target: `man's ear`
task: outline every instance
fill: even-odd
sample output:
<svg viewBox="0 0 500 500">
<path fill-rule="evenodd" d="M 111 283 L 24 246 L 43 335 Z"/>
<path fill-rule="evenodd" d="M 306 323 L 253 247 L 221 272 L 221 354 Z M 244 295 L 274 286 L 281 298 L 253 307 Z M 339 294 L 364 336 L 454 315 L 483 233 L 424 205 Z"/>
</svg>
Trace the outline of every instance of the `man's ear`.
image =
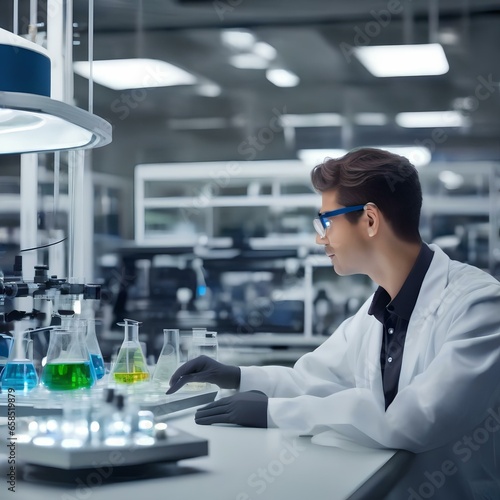
<svg viewBox="0 0 500 500">
<path fill-rule="evenodd" d="M 378 233 L 380 225 L 380 218 L 381 214 L 377 206 L 374 203 L 370 202 L 365 205 L 364 210 L 367 221 L 366 230 L 367 228 L 367 233 L 370 238 L 374 236 Z"/>
</svg>

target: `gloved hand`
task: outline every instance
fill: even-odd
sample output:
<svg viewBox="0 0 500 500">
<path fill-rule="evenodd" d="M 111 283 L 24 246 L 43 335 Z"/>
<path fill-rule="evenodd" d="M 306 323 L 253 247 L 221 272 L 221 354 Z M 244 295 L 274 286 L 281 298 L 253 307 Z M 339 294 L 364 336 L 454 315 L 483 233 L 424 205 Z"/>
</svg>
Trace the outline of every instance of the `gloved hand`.
<svg viewBox="0 0 500 500">
<path fill-rule="evenodd" d="M 267 428 L 267 419 L 268 397 L 263 393 L 259 391 L 249 391 L 235 394 L 213 402 L 202 408 L 198 409 L 195 415 L 195 423 L 202 425 L 208 425 L 216 423 L 229 423 L 249 427 Z"/>
<path fill-rule="evenodd" d="M 187 383 L 192 382 L 206 382 L 215 384 L 224 389 L 238 389 L 240 384 L 241 371 L 238 366 L 225 365 L 207 356 L 203 355 L 187 362 L 175 371 L 170 380 L 170 387 L 165 394 L 172 394 L 178 390 Z"/>
</svg>

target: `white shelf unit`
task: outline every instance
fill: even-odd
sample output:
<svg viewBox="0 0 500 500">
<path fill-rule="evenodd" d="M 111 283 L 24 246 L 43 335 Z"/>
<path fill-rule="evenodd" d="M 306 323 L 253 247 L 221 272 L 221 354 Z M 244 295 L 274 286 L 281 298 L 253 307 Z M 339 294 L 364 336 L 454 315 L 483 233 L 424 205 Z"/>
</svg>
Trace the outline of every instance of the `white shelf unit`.
<svg viewBox="0 0 500 500">
<path fill-rule="evenodd" d="M 201 234 L 211 238 L 217 238 L 217 209 L 230 209 L 243 210 L 250 208 L 262 215 L 261 223 L 275 214 L 286 213 L 302 208 L 307 211 L 309 220 L 319 207 L 320 200 L 310 186 L 310 169 L 300 161 L 259 161 L 255 162 L 221 162 L 139 165 L 135 168 L 135 240 L 138 245 L 195 246 Z M 297 234 L 266 234 L 272 238 L 283 238 L 296 246 L 298 239 L 314 244 L 312 225 Z M 158 223 L 159 230 L 148 219 L 161 219 L 161 213 L 171 222 Z M 252 238 L 257 246 L 260 238 Z M 230 212 L 226 211 L 225 218 L 230 216 Z"/>
<path fill-rule="evenodd" d="M 263 216 L 289 212 L 302 207 L 312 217 L 320 205 L 320 198 L 313 190 L 310 183 L 311 167 L 297 160 L 279 160 L 275 161 L 186 163 L 168 164 L 145 164 L 136 166 L 134 199 L 135 241 L 140 245 L 191 246 L 197 243 L 200 234 L 212 238 L 217 237 L 214 218 L 215 209 L 261 209 Z M 451 163 L 434 163 L 419 170 L 424 196 L 422 212 L 423 218 L 437 214 L 446 215 L 491 216 L 500 204 L 498 186 L 499 166 L 491 162 L 455 162 Z M 254 237 L 250 239 L 252 246 L 262 248 L 273 246 L 314 245 L 314 234 L 309 222 L 303 230 L 278 233 L 268 232 L 265 238 Z M 460 194 L 452 189 L 445 189 L 440 177 L 442 173 L 450 171 L 463 178 L 465 184 L 473 188 L 473 193 Z M 170 228 L 167 220 L 160 229 L 148 228 L 148 216 L 154 216 L 155 211 L 164 211 L 165 217 L 170 219 Z M 498 217 L 491 219 L 498 227 Z M 231 193 L 237 191 L 237 195 Z"/>
</svg>

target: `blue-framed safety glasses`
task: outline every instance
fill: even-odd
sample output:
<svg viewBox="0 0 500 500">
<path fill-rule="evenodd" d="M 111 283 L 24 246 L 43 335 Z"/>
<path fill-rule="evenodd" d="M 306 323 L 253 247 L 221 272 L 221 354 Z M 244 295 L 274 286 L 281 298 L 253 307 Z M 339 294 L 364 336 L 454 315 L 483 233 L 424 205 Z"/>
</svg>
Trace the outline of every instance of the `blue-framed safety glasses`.
<svg viewBox="0 0 500 500">
<path fill-rule="evenodd" d="M 359 205 L 346 207 L 332 211 L 318 213 L 318 217 L 313 220 L 313 225 L 316 231 L 322 239 L 326 236 L 326 231 L 331 223 L 329 219 L 333 217 L 351 212 L 363 210 L 366 204 L 364 205 Z"/>
</svg>

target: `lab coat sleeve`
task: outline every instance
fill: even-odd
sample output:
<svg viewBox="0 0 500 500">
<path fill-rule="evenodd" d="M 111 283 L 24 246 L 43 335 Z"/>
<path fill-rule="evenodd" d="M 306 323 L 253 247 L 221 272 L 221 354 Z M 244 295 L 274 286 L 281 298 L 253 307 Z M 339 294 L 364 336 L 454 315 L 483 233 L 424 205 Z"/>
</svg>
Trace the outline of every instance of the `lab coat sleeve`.
<svg viewBox="0 0 500 500">
<path fill-rule="evenodd" d="M 347 347 L 346 337 L 352 317 L 343 322 L 325 342 L 312 352 L 306 354 L 297 361 L 293 368 L 280 366 L 248 367 L 241 367 L 240 391 L 260 390 L 270 397 L 293 398 L 307 393 L 319 397 L 323 397 L 354 386 L 354 378 L 345 355 Z"/>
<path fill-rule="evenodd" d="M 500 293 L 498 285 L 488 284 L 482 289 L 472 291 L 457 299 L 453 306 L 453 313 L 447 321 L 439 321 L 439 309 L 436 314 L 435 325 L 447 329 L 445 340 L 425 370 L 415 376 L 407 386 L 400 391 L 386 412 L 374 393 L 368 388 L 349 388 L 326 397 L 317 397 L 307 394 L 292 399 L 270 398 L 268 408 L 270 425 L 314 435 L 313 443 L 336 445 L 344 439 L 366 446 L 402 449 L 419 452 L 437 448 L 469 433 L 487 417 L 490 412 L 500 413 L 498 394 L 500 385 Z"/>
</svg>

